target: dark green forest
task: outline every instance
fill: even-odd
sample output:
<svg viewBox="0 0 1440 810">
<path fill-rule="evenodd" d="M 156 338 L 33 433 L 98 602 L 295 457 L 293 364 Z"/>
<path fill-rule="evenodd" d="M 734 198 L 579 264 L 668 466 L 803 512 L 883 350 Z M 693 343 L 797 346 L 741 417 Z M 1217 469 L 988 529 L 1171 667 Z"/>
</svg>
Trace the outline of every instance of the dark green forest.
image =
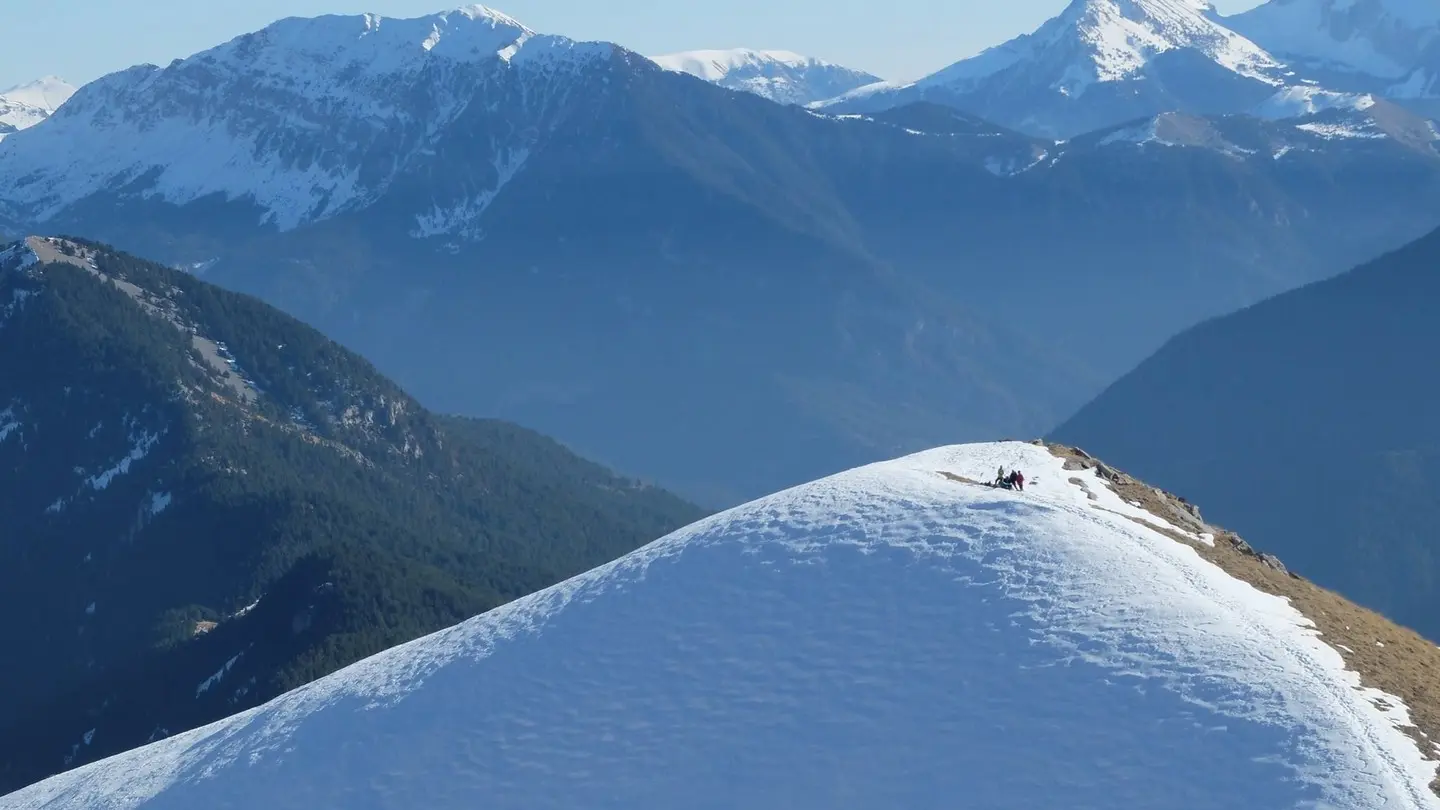
<svg viewBox="0 0 1440 810">
<path fill-rule="evenodd" d="M 222 290 L 196 278 L 76 237 L 56 244 L 69 259 L 0 273 L 0 302 L 18 302 L 0 322 L 0 414 L 17 424 L 0 443 L 0 612 L 26 618 L 0 627 L 0 645 L 25 665 L 0 668 L 0 793 L 51 774 L 240 711 L 397 643 L 434 631 L 601 564 L 702 516 L 701 510 L 665 492 L 580 459 L 556 442 L 510 423 L 433 415 L 356 355 L 256 299 Z M 229 375 L 206 360 L 201 342 L 221 345 Z"/>
</svg>

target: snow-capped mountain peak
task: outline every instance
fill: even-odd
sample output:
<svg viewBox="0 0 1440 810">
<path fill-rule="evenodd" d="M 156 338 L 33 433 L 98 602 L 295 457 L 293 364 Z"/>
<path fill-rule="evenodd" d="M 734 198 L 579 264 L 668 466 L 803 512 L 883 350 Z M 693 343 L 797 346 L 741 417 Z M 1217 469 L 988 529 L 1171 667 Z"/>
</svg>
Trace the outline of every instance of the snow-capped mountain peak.
<svg viewBox="0 0 1440 810">
<path fill-rule="evenodd" d="M 1201 0 L 1074 0 L 1063 12 L 1036 31 L 986 51 L 921 81 L 926 85 L 951 85 L 984 79 L 1028 61 L 1042 64 L 1051 74 L 1048 88 L 1069 96 L 1079 96 L 1096 83 L 1123 81 L 1138 74 L 1160 53 L 1191 48 L 1235 74 L 1279 85 L 1275 75 L 1284 65 L 1258 46 L 1213 19 L 1213 6 Z"/>
<path fill-rule="evenodd" d="M 961 796 L 974 806 L 1436 808 L 1435 765 L 1422 750 L 1409 705 L 1346 666 L 1365 646 L 1407 650 L 1405 663 L 1421 673 L 1440 656 L 1435 646 L 1318 591 L 1309 616 L 1284 590 L 1309 587 L 1234 537 L 1206 526 L 1195 509 L 1067 448 L 998 443 L 945 448 L 857 469 L 779 493 L 698 522 L 616 561 L 433 635 L 388 650 L 242 714 L 51 778 L 0 799 L 0 810 L 225 806 L 239 810 L 285 810 L 388 802 L 446 810 L 473 807 L 477 797 L 499 808 L 949 807 Z M 998 467 L 1022 470 L 1029 479 L 1022 493 L 990 486 Z"/>
<path fill-rule="evenodd" d="M 35 125 L 49 117 L 76 92 L 76 88 L 58 77 L 47 76 L 40 79 L 0 92 L 0 140 L 6 135 Z"/>
<path fill-rule="evenodd" d="M 1428 62 L 1432 67 L 1440 67 L 1440 4 L 1430 0 L 1272 0 L 1224 22 L 1277 54 L 1315 65 L 1395 81 L 1403 81 Z"/>
<path fill-rule="evenodd" d="M 418 163 L 436 159 L 436 145 L 461 115 L 484 132 L 472 132 L 465 148 L 475 171 L 458 171 L 453 160 L 444 173 L 454 187 L 432 197 L 433 209 L 415 214 L 424 233 L 478 233 L 475 221 L 549 128 L 542 119 L 556 115 L 586 72 L 616 52 L 614 46 L 539 34 L 500 12 L 476 5 L 416 18 L 387 18 L 372 14 L 285 19 L 164 67 L 140 66 L 93 81 L 64 106 L 43 139 L 12 137 L 0 149 L 0 195 L 32 221 L 44 221 L 75 200 L 125 187 L 127 194 L 182 205 L 210 194 L 259 207 L 262 221 L 284 230 L 372 203 Z M 208 146 L 202 151 L 175 146 L 199 132 Z"/>
<path fill-rule="evenodd" d="M 874 86 L 821 105 L 845 112 L 865 112 L 918 100 L 941 102 L 1035 135 L 1064 138 L 1169 111 L 1207 114 L 1239 111 L 1259 102 L 1287 83 L 1288 68 L 1263 48 L 1222 24 L 1210 3 L 1199 0 L 1073 0 L 1062 12 L 1036 29 L 903 87 Z"/>
<path fill-rule="evenodd" d="M 834 97 L 880 80 L 873 75 L 788 51 L 738 48 L 723 50 L 698 50 L 651 57 L 653 61 L 667 70 L 686 73 L 731 89 L 754 93 L 781 103 L 806 104 Z"/>
<path fill-rule="evenodd" d="M 57 76 L 46 76 L 31 82 L 14 87 L 0 93 L 0 97 L 12 102 L 23 104 L 52 113 L 68 100 L 75 93 L 77 88 Z"/>
</svg>

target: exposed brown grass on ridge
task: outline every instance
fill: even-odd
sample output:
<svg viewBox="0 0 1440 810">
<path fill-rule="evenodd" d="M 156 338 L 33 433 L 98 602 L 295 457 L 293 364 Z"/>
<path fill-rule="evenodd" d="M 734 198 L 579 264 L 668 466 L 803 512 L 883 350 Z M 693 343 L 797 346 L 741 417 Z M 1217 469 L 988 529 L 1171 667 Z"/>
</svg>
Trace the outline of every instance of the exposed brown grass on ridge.
<svg viewBox="0 0 1440 810">
<path fill-rule="evenodd" d="M 1195 548 L 1202 557 L 1233 576 L 1265 592 L 1286 598 L 1300 613 L 1315 623 L 1321 639 L 1337 650 L 1349 668 L 1359 674 L 1362 684 L 1402 699 L 1415 726 L 1405 729 L 1427 759 L 1440 759 L 1440 649 L 1416 633 L 1284 569 L 1279 560 L 1253 549 L 1234 533 L 1205 523 L 1196 507 L 1170 493 L 1154 488 L 1106 465 L 1075 447 L 1044 443 L 1051 453 L 1065 460 L 1067 469 L 1095 469 L 1124 500 L 1137 503 L 1145 510 L 1185 530 L 1214 535 L 1214 546 L 1194 541 L 1180 533 L 1162 530 L 1148 523 L 1140 523 Z M 1440 796 L 1440 776 L 1429 787 Z"/>
</svg>

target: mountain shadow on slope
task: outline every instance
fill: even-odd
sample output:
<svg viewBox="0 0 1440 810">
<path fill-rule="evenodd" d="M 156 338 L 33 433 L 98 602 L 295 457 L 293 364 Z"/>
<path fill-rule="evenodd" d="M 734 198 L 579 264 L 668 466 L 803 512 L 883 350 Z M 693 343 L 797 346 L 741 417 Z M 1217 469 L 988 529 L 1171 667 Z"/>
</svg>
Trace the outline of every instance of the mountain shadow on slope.
<svg viewBox="0 0 1440 810">
<path fill-rule="evenodd" d="M 30 239 L 0 254 L 0 523 L 0 612 L 25 619 L 0 626 L 0 644 L 19 665 L 0 669 L 0 791 L 240 711 L 382 649 L 449 625 L 613 559 L 704 514 L 663 490 L 615 475 L 535 433 L 504 422 L 440 416 L 426 410 L 362 359 L 260 301 L 84 240 Z"/>
<path fill-rule="evenodd" d="M 1206 505 L 1208 515 L 1242 533 L 1299 572 L 1434 639 L 1440 639 L 1440 554 L 1434 541 L 1440 521 L 1440 424 L 1433 412 L 1440 390 L 1434 360 L 1440 349 L 1440 323 L 1432 310 L 1440 285 L 1440 231 L 1336 278 L 1306 287 L 1186 331 L 1055 431 L 1056 439 L 1082 445 L 1152 481 Z"/>
</svg>

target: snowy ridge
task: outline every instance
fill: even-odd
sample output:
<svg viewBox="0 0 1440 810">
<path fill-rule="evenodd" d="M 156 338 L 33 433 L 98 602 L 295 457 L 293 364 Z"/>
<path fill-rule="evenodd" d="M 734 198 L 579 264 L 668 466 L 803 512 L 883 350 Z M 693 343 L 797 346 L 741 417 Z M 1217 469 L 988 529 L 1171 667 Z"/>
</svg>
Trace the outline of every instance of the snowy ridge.
<svg viewBox="0 0 1440 810">
<path fill-rule="evenodd" d="M 1156 55 L 1179 49 L 1194 49 L 1235 74 L 1278 86 L 1285 66 L 1262 48 L 1214 20 L 1209 4 L 1200 0 L 1074 0 L 1063 13 L 1045 23 L 1038 30 L 993 47 L 913 83 L 916 88 L 942 88 L 960 94 L 978 89 L 986 80 L 1015 69 L 1025 71 L 1025 90 L 1039 89 L 1032 82 L 1071 97 L 1082 96 L 1093 84 L 1118 82 L 1136 76 Z M 900 88 L 875 86 L 860 91 L 865 94 Z"/>
<path fill-rule="evenodd" d="M 1399 82 L 1414 74 L 1428 50 L 1440 42 L 1440 4 L 1425 0 L 1271 0 L 1247 12 L 1224 19 L 1227 24 L 1276 53 L 1340 70 L 1357 72 Z"/>
<path fill-rule="evenodd" d="M 76 88 L 55 76 L 47 76 L 30 83 L 13 87 L 0 93 L 0 141 L 8 134 L 34 126 L 50 116 L 76 92 Z"/>
<path fill-rule="evenodd" d="M 1440 805 L 1427 786 L 1437 769 L 1399 729 L 1410 721 L 1401 701 L 1366 689 L 1295 608 L 1227 575 L 1187 544 L 1162 534 L 1163 521 L 1115 495 L 1095 469 L 1071 470 L 1042 446 L 1006 443 L 945 448 L 858 469 L 771 496 L 694 524 L 613 563 L 444 631 L 386 651 L 241 715 L 58 776 L 0 799 L 0 808 L 310 808 L 403 795 L 410 806 L 468 808 L 482 795 L 489 807 L 820 807 L 943 807 L 960 794 L 983 806 L 1103 806 L 1432 808 Z M 1000 465 L 1024 469 L 1031 482 L 1021 494 L 965 482 L 991 479 Z"/>
<path fill-rule="evenodd" d="M 667 70 L 686 73 L 727 88 L 749 92 L 778 102 L 804 105 L 834 97 L 880 80 L 873 75 L 788 51 L 738 48 L 726 50 L 699 50 L 651 57 L 652 61 Z"/>
<path fill-rule="evenodd" d="M 81 199 L 126 188 L 126 194 L 181 205 L 212 195 L 258 208 L 260 221 L 283 230 L 372 204 L 408 172 L 428 171 L 451 126 L 478 107 L 488 110 L 487 123 L 508 133 L 494 145 L 496 156 L 531 147 L 547 116 L 556 115 L 582 70 L 615 52 L 613 46 L 539 35 L 503 14 L 476 5 L 416 19 L 392 19 L 371 15 L 288 18 L 166 67 L 142 66 L 108 76 L 85 87 L 51 121 L 44 132 L 9 138 L 0 147 L 0 198 L 27 219 L 42 223 Z M 472 180 L 447 168 L 460 185 Z"/>
<path fill-rule="evenodd" d="M 1332 92 L 1313 86 L 1303 85 L 1285 88 L 1256 108 L 1253 113 L 1261 118 L 1272 119 L 1298 118 L 1333 109 L 1360 111 L 1368 110 L 1377 103 L 1374 95 Z"/>
</svg>

